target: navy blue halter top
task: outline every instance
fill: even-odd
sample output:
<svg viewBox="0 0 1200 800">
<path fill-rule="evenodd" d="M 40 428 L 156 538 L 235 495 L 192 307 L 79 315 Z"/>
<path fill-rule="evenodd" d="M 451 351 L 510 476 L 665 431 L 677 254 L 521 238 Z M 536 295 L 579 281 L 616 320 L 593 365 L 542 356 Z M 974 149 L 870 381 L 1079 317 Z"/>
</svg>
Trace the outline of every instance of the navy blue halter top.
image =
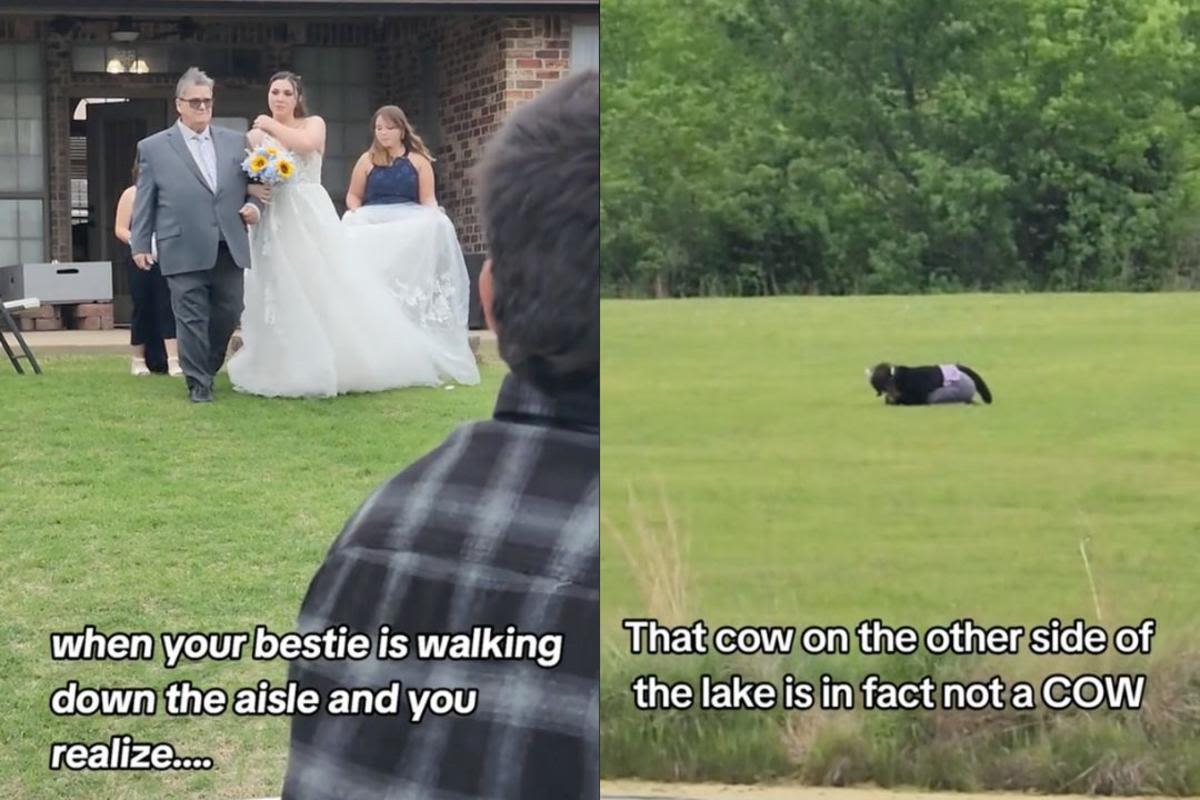
<svg viewBox="0 0 1200 800">
<path fill-rule="evenodd" d="M 388 166 L 374 165 L 368 174 L 364 201 L 364 205 L 407 203 L 419 203 L 419 181 L 416 169 L 409 160 L 407 152 Z"/>
</svg>

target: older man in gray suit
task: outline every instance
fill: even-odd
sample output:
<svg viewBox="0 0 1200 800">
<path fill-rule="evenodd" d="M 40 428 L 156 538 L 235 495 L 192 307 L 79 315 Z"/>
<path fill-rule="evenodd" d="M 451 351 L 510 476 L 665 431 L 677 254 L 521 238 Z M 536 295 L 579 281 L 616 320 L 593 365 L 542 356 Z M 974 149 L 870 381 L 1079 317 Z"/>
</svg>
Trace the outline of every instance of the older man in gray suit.
<svg viewBox="0 0 1200 800">
<path fill-rule="evenodd" d="M 138 142 L 139 171 L 130 242 L 136 266 L 149 270 L 155 259 L 151 252 L 151 235 L 156 238 L 158 264 L 169 285 L 177 327 L 178 351 L 191 402 L 211 402 L 214 376 L 224 362 L 228 344 L 243 309 L 243 271 L 251 266 L 248 226 L 259 221 L 266 189 L 252 186 L 240 166 L 245 154 L 244 136 L 232 130 L 211 126 L 214 82 L 200 70 L 192 67 L 178 80 L 175 102 L 179 123 Z"/>
</svg>

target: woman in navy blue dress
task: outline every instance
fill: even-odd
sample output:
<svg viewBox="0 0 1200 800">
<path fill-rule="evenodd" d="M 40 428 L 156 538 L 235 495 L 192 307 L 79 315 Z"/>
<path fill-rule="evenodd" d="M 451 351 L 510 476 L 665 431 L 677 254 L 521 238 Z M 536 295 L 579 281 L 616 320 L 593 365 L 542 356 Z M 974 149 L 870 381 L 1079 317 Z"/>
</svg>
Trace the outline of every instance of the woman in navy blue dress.
<svg viewBox="0 0 1200 800">
<path fill-rule="evenodd" d="M 478 368 L 468 340 L 469 279 L 454 225 L 437 203 L 431 154 L 400 108 L 390 105 L 377 109 L 372 119 L 373 144 L 356 162 L 346 197 L 347 214 L 342 218 L 354 255 L 353 261 L 378 271 L 405 314 L 429 334 L 439 368 L 463 385 L 479 382 Z"/>
</svg>

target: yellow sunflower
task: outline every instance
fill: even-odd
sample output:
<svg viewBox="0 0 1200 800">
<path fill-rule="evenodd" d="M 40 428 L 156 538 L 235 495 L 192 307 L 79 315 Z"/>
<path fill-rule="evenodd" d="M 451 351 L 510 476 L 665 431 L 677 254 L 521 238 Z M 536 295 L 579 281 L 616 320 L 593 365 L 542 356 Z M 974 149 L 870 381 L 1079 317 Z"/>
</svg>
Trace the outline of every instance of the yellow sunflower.
<svg viewBox="0 0 1200 800">
<path fill-rule="evenodd" d="M 285 179 L 289 178 L 293 175 L 294 167 L 290 160 L 282 159 L 277 163 L 277 168 L 280 176 Z"/>
<path fill-rule="evenodd" d="M 265 151 L 268 157 L 275 158 L 278 154 L 278 150 L 273 147 L 268 147 Z"/>
<path fill-rule="evenodd" d="M 266 167 L 268 163 L 268 159 L 262 155 L 255 155 L 250 162 L 250 170 L 255 174 L 262 172 Z"/>
</svg>

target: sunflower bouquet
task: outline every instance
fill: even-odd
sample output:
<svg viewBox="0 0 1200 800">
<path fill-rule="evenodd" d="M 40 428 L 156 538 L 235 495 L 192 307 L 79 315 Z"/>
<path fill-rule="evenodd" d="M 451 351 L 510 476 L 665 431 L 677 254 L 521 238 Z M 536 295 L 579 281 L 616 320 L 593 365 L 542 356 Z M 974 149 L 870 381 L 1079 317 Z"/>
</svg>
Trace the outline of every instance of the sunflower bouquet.
<svg viewBox="0 0 1200 800">
<path fill-rule="evenodd" d="M 286 182 L 295 175 L 295 161 L 292 153 L 270 145 L 263 144 L 255 148 L 247 150 L 247 155 L 242 164 L 243 171 L 255 182 L 271 186 L 275 186 Z"/>
</svg>

